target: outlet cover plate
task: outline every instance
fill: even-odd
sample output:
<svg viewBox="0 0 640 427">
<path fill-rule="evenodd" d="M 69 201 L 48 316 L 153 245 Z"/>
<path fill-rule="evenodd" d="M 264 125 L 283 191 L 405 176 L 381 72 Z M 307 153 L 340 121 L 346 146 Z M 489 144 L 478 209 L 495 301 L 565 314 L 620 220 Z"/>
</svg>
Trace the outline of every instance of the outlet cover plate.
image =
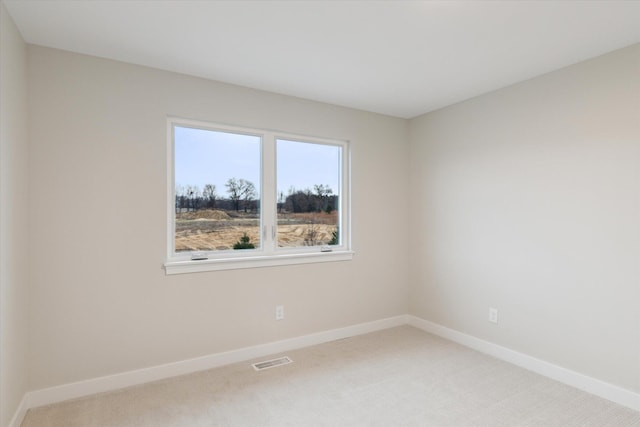
<svg viewBox="0 0 640 427">
<path fill-rule="evenodd" d="M 489 308 L 489 322 L 497 324 L 498 322 L 498 310 L 495 308 Z"/>
</svg>

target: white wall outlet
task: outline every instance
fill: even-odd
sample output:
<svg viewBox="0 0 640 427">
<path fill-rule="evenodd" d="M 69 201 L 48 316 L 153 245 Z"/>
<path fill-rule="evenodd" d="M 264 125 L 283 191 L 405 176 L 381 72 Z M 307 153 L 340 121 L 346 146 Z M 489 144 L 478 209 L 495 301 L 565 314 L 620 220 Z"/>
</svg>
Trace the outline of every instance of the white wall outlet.
<svg viewBox="0 0 640 427">
<path fill-rule="evenodd" d="M 276 320 L 283 320 L 284 318 L 284 306 L 280 305 L 277 305 L 275 311 L 275 316 Z"/>
<path fill-rule="evenodd" d="M 489 322 L 491 322 L 497 324 L 498 322 L 498 310 L 495 308 L 489 308 Z"/>
</svg>

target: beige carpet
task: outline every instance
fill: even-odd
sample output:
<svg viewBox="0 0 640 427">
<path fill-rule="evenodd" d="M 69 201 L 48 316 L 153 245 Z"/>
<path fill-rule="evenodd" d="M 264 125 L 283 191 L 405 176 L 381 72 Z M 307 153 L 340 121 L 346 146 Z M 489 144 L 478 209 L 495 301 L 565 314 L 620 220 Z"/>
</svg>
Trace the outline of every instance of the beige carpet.
<svg viewBox="0 0 640 427">
<path fill-rule="evenodd" d="M 615 426 L 640 426 L 640 413 L 588 394 L 408 326 L 405 326 L 285 353 L 295 362 L 256 373 L 248 362 L 31 410 L 23 422 L 22 427 L 81 427 L 250 426 Z"/>
</svg>

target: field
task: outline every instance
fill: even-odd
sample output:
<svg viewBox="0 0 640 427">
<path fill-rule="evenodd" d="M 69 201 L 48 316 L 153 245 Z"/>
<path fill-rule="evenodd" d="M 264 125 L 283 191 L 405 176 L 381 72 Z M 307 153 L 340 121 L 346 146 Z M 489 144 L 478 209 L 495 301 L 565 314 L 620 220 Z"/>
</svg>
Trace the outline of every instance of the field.
<svg viewBox="0 0 640 427">
<path fill-rule="evenodd" d="M 246 233 L 250 238 L 250 242 L 259 246 L 259 215 L 255 213 L 249 213 L 206 209 L 176 214 L 175 252 L 201 250 L 222 250 L 233 249 L 234 244 Z M 326 245 L 332 238 L 332 233 L 336 230 L 338 222 L 337 211 L 330 214 L 324 212 L 316 213 L 288 213 L 278 214 L 278 247 L 290 247 L 316 245 Z"/>
</svg>

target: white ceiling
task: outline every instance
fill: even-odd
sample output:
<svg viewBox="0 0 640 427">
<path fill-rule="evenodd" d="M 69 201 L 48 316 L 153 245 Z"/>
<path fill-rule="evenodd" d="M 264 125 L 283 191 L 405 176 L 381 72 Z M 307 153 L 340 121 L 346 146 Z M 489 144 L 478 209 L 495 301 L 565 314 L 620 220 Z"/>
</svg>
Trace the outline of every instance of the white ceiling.
<svg viewBox="0 0 640 427">
<path fill-rule="evenodd" d="M 30 43 L 134 63 L 274 92 L 405 118 L 413 117 L 640 41 L 640 1 L 278 1 L 25 0 L 4 0 L 6 6 L 26 41 Z"/>
</svg>

